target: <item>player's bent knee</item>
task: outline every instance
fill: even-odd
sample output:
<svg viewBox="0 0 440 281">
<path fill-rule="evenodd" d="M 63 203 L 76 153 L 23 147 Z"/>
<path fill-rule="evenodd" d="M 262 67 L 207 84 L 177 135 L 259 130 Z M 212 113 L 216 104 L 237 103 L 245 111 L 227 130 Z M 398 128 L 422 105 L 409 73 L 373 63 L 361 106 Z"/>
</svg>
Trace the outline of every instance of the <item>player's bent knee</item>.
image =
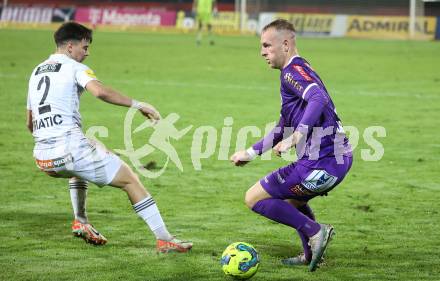
<svg viewBox="0 0 440 281">
<path fill-rule="evenodd" d="M 252 207 L 259 201 L 255 201 L 255 198 L 248 192 L 250 191 L 246 192 L 245 198 L 244 202 L 246 206 L 250 209 L 254 208 Z"/>
<path fill-rule="evenodd" d="M 264 189 L 258 181 L 256 184 L 255 184 L 246 192 L 245 197 L 245 203 L 248 208 L 252 209 L 256 203 L 260 201 L 271 197 Z"/>
<path fill-rule="evenodd" d="M 122 163 L 122 164 L 119 170 L 110 184 L 112 186 L 123 188 L 128 185 L 131 184 L 140 182 L 138 177 L 126 163 Z"/>
<path fill-rule="evenodd" d="M 256 185 L 255 185 L 248 189 L 245 195 L 244 202 L 246 206 L 250 209 L 252 209 L 255 204 L 259 201 L 257 196 L 258 194 Z"/>
</svg>

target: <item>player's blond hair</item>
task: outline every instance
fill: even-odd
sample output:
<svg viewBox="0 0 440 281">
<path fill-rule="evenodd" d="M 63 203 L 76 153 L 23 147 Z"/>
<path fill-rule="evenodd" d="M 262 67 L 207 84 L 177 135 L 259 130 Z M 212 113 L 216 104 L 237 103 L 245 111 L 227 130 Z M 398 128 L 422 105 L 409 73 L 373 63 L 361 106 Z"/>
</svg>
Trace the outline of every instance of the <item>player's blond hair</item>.
<svg viewBox="0 0 440 281">
<path fill-rule="evenodd" d="M 284 19 L 277 19 L 266 25 L 262 30 L 263 33 L 269 29 L 273 28 L 278 31 L 290 31 L 294 33 L 294 35 L 296 31 L 293 24 L 290 22 Z"/>
</svg>

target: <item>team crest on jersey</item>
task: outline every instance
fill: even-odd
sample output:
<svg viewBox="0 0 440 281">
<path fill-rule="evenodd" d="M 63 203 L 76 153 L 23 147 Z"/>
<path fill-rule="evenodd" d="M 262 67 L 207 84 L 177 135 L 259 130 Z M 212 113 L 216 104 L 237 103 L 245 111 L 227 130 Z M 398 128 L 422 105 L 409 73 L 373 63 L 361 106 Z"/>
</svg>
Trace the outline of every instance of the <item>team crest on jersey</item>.
<svg viewBox="0 0 440 281">
<path fill-rule="evenodd" d="M 87 69 L 85 72 L 87 75 L 88 76 L 92 78 L 96 78 L 95 79 L 97 78 L 95 74 L 91 69 Z"/>
<path fill-rule="evenodd" d="M 338 178 L 328 173 L 324 170 L 314 170 L 302 183 L 302 185 L 310 191 L 320 193 L 325 191 L 331 188 L 336 182 Z"/>
<path fill-rule="evenodd" d="M 302 66 L 298 65 L 293 65 L 293 67 L 305 80 L 309 81 L 313 81 L 313 80 L 307 73 Z"/>
<path fill-rule="evenodd" d="M 43 73 L 52 72 L 59 72 L 60 69 L 62 65 L 61 63 L 49 63 L 51 64 L 46 64 L 38 67 L 35 73 L 35 75 L 38 75 Z"/>
<path fill-rule="evenodd" d="M 290 84 L 297 90 L 301 92 L 303 89 L 303 88 L 297 81 L 293 79 L 293 77 L 291 73 L 287 72 L 284 76 L 284 79 Z"/>
</svg>

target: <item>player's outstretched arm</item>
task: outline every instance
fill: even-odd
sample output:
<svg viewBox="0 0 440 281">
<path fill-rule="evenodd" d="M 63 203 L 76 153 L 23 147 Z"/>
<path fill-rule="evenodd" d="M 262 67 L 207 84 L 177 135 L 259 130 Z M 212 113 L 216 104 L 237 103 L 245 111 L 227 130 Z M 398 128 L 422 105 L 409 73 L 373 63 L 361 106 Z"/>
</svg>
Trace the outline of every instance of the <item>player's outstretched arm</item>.
<svg viewBox="0 0 440 281">
<path fill-rule="evenodd" d="M 131 107 L 137 108 L 144 116 L 154 121 L 156 120 L 160 120 L 161 117 L 159 112 L 151 105 L 147 103 L 137 101 L 126 96 L 111 88 L 104 85 L 100 82 L 96 80 L 93 80 L 87 83 L 86 88 L 91 94 L 100 99 L 108 103 L 122 106 Z"/>
</svg>

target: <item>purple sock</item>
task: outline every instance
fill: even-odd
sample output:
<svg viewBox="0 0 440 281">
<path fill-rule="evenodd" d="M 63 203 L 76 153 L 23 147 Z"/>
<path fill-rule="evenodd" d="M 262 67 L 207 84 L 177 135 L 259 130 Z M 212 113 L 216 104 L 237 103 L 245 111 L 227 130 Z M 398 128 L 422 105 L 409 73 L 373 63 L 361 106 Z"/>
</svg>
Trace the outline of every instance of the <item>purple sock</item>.
<svg viewBox="0 0 440 281">
<path fill-rule="evenodd" d="M 270 219 L 283 224 L 290 226 L 294 228 L 303 234 L 307 237 L 310 237 L 317 233 L 320 229 L 320 225 L 301 213 L 298 209 L 286 202 L 280 199 L 269 198 L 269 199 L 260 200 L 253 206 L 252 210 Z"/>
<path fill-rule="evenodd" d="M 310 261 L 312 257 L 312 254 L 311 249 L 308 243 L 310 239 L 299 231 L 297 231 L 301 239 L 304 252 L 306 260 Z M 312 210 L 308 204 L 306 204 L 298 208 L 298 210 L 312 220 L 315 221 L 315 217 Z"/>
</svg>

